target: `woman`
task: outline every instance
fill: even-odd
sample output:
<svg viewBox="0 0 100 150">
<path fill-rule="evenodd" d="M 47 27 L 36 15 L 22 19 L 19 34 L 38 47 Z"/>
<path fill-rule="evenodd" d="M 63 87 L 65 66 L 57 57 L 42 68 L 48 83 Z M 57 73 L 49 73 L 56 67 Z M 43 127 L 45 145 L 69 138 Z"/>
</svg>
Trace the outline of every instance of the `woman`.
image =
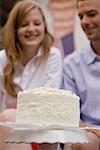
<svg viewBox="0 0 100 150">
<path fill-rule="evenodd" d="M 37 2 L 33 0 L 23 0 L 16 3 L 9 16 L 6 24 L 4 30 L 4 34 L 3 41 L 4 49 L 0 51 L 0 111 L 11 108 L 16 108 L 17 98 L 17 93 L 20 91 L 37 87 L 55 87 L 59 88 L 60 86 L 62 71 L 62 62 L 59 50 L 53 47 L 52 47 L 54 39 L 53 36 L 53 30 L 50 18 L 49 12 L 44 8 Z"/>
<path fill-rule="evenodd" d="M 44 9 L 39 9 L 41 8 L 36 1 L 26 0 L 23 1 L 19 1 L 12 10 L 7 21 L 4 32 L 4 37 L 3 41 L 4 45 L 4 50 L 0 51 L 0 100 L 1 100 L 0 104 L 0 108 L 3 110 L 7 108 L 15 108 L 16 106 L 16 97 L 18 92 L 26 89 L 44 86 L 49 87 L 60 87 L 61 73 L 62 66 L 61 57 L 58 49 L 52 47 L 53 41 L 53 37 L 51 33 L 51 30 L 48 25 L 49 24 L 48 20 L 46 20 L 50 18 L 46 18 L 47 12 L 44 12 Z"/>
</svg>

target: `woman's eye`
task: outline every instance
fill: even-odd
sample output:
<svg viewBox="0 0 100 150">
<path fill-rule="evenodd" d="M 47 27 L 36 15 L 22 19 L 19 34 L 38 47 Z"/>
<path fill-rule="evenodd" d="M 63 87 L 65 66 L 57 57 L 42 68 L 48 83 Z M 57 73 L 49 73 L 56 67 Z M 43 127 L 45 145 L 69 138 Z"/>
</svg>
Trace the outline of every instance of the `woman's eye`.
<svg viewBox="0 0 100 150">
<path fill-rule="evenodd" d="M 39 26 L 41 24 L 39 23 L 35 23 L 35 25 Z"/>
<path fill-rule="evenodd" d="M 23 24 L 20 26 L 25 27 L 29 24 Z"/>
<path fill-rule="evenodd" d="M 36 21 L 35 23 L 34 21 L 34 25 L 38 26 L 42 23 L 40 21 Z"/>
</svg>

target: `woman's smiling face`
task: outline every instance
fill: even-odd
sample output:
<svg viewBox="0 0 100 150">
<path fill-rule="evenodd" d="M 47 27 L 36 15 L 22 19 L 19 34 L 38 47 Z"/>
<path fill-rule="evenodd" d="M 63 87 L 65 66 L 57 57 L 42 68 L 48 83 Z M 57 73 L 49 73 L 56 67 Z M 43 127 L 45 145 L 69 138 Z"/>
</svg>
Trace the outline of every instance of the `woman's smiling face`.
<svg viewBox="0 0 100 150">
<path fill-rule="evenodd" d="M 45 25 L 43 17 L 41 12 L 38 8 L 34 8 L 32 9 L 27 13 L 22 22 L 17 31 L 17 36 L 20 44 L 23 49 L 28 48 L 28 47 L 33 49 L 37 49 L 43 40 L 44 39 L 45 29 Z"/>
</svg>

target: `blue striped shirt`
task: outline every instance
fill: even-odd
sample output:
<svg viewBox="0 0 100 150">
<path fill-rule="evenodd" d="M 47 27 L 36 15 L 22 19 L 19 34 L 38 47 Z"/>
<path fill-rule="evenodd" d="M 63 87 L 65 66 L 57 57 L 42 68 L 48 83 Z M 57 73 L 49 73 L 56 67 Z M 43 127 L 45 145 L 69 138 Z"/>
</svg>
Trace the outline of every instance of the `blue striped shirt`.
<svg viewBox="0 0 100 150">
<path fill-rule="evenodd" d="M 76 51 L 72 54 L 69 55 L 65 60 L 64 64 L 63 75 L 62 88 L 68 90 L 70 90 L 77 94 L 79 97 L 80 95 L 80 116 L 81 120 L 88 124 L 100 125 L 100 56 L 97 56 L 93 51 L 89 44 L 88 46 L 78 51 Z"/>
</svg>

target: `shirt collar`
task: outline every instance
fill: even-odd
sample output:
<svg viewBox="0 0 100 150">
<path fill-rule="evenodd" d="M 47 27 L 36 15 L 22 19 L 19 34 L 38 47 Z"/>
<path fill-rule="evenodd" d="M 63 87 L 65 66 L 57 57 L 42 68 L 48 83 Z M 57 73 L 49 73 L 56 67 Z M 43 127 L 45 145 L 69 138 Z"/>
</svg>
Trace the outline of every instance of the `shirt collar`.
<svg viewBox="0 0 100 150">
<path fill-rule="evenodd" d="M 41 56 L 42 54 L 42 48 L 41 46 L 38 50 L 37 54 L 33 57 L 36 58 L 37 58 Z"/>
<path fill-rule="evenodd" d="M 41 46 L 38 50 L 37 54 L 28 62 L 28 64 L 33 65 L 34 63 L 38 65 L 40 61 L 43 51 L 43 47 Z"/>
<path fill-rule="evenodd" d="M 85 61 L 88 63 L 86 64 L 91 64 L 98 59 L 100 59 L 94 52 L 92 48 L 90 43 L 89 43 L 87 48 L 86 46 L 85 52 L 86 56 L 85 54 Z"/>
<path fill-rule="evenodd" d="M 36 61 L 40 58 L 38 57 L 41 57 L 43 49 L 41 46 L 38 50 L 37 54 L 30 60 L 29 61 L 27 64 L 31 64 L 30 65 L 34 63 L 32 62 L 38 62 Z M 18 61 L 19 62 L 15 62 L 14 66 L 17 67 L 19 67 L 20 65 L 21 70 L 25 67 Z"/>
</svg>

